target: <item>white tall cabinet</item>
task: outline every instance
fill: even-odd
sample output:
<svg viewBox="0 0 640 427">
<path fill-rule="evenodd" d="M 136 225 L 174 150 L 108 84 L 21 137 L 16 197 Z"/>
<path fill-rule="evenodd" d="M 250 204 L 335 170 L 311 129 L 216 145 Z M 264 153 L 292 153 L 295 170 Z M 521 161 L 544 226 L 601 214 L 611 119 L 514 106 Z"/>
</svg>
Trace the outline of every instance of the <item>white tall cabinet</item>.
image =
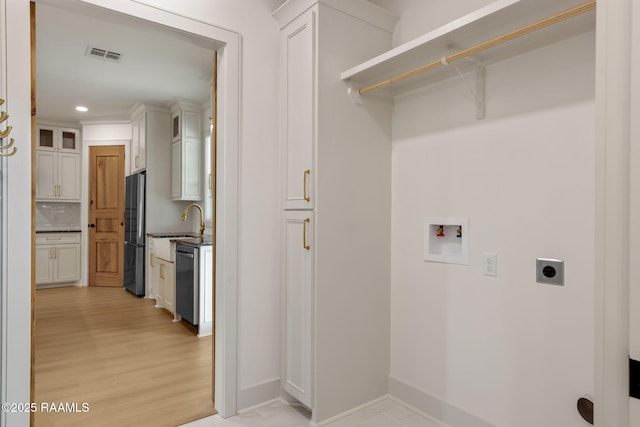
<svg viewBox="0 0 640 427">
<path fill-rule="evenodd" d="M 312 410 L 314 422 L 320 422 L 386 394 L 389 365 L 390 257 L 391 117 L 387 108 L 374 106 L 365 108 L 352 102 L 340 77 L 341 71 L 389 49 L 396 18 L 376 6 L 359 0 L 288 0 L 273 14 L 281 29 L 281 108 L 282 192 L 283 316 L 281 384 L 284 390 Z"/>
</svg>

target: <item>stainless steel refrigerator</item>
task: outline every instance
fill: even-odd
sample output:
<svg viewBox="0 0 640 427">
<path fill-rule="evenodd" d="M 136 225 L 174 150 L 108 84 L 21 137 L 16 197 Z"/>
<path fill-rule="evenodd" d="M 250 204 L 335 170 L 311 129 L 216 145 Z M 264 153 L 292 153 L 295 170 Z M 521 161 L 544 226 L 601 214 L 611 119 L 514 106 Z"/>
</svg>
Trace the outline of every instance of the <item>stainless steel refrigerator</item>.
<svg viewBox="0 0 640 427">
<path fill-rule="evenodd" d="M 145 295 L 145 180 L 146 176 L 144 171 L 126 177 L 125 227 L 124 274 L 124 287 L 130 292 L 137 296 L 141 297 Z"/>
</svg>

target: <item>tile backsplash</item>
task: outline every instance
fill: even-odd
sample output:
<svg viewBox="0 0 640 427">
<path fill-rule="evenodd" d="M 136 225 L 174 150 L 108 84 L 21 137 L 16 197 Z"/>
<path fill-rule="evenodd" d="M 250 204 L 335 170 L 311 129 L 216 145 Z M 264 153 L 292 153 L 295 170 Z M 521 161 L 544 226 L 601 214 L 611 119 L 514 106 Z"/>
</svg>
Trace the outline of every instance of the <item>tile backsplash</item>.
<svg viewBox="0 0 640 427">
<path fill-rule="evenodd" d="M 36 202 L 36 231 L 81 231 L 81 203 L 44 202 Z"/>
</svg>

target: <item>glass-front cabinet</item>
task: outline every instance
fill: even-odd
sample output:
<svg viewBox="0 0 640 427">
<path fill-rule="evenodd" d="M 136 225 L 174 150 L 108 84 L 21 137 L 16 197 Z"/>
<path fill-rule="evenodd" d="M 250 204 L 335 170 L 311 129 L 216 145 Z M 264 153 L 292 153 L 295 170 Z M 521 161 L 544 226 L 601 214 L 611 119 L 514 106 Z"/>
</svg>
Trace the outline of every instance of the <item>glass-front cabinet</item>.
<svg viewBox="0 0 640 427">
<path fill-rule="evenodd" d="M 37 125 L 36 138 L 37 149 L 42 150 L 80 152 L 79 129 L 65 128 L 53 126 Z"/>
</svg>

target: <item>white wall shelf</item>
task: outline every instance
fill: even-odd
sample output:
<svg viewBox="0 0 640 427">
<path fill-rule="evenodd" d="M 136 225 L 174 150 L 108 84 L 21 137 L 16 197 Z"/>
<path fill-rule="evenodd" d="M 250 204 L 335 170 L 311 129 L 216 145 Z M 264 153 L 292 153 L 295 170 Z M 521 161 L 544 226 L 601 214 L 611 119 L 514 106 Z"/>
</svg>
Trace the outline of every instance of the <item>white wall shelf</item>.
<svg viewBox="0 0 640 427">
<path fill-rule="evenodd" d="M 351 93 L 360 88 L 377 83 L 436 60 L 442 57 L 491 39 L 587 2 L 587 0 L 498 0 L 486 6 L 345 71 L 341 74 L 341 78 L 352 88 Z M 533 33 L 481 52 L 472 60 L 461 60 L 454 63 L 463 73 L 475 69 L 478 60 L 487 65 L 595 28 L 595 10 L 587 12 Z M 457 72 L 451 64 L 427 72 L 392 85 L 378 92 L 388 95 L 395 95 L 415 88 L 457 76 Z"/>
</svg>

